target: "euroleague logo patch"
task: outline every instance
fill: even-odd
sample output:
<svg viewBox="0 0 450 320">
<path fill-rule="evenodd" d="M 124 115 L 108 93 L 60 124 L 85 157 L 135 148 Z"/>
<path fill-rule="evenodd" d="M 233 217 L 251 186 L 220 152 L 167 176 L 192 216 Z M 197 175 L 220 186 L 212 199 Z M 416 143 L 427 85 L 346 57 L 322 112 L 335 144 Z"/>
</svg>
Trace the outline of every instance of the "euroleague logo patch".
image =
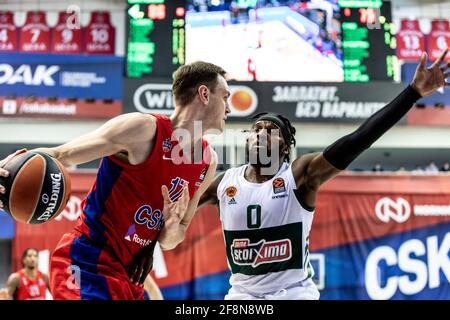
<svg viewBox="0 0 450 320">
<path fill-rule="evenodd" d="M 233 186 L 231 186 L 226 189 L 226 195 L 230 198 L 231 198 L 228 202 L 229 205 L 235 204 L 237 203 L 234 197 L 236 196 L 237 192 L 237 188 Z"/>
<path fill-rule="evenodd" d="M 250 115 L 256 110 L 258 103 L 258 98 L 256 94 L 250 87 L 246 86 L 235 86 L 231 85 L 230 88 L 231 94 L 229 102 L 230 102 L 230 116 L 243 117 Z"/>
<path fill-rule="evenodd" d="M 237 193 L 237 188 L 233 186 L 231 186 L 226 189 L 226 195 L 229 197 L 234 197 Z"/>
<path fill-rule="evenodd" d="M 273 182 L 273 190 L 275 194 L 282 193 L 284 193 L 286 191 L 285 182 L 283 178 L 276 178 Z"/>
<path fill-rule="evenodd" d="M 292 256 L 292 248 L 291 241 L 287 239 L 272 241 L 261 240 L 256 243 L 251 243 L 249 239 L 235 239 L 231 246 L 231 251 L 233 262 L 237 265 L 249 265 L 256 268 L 259 264 L 278 262 L 289 260 Z"/>
</svg>

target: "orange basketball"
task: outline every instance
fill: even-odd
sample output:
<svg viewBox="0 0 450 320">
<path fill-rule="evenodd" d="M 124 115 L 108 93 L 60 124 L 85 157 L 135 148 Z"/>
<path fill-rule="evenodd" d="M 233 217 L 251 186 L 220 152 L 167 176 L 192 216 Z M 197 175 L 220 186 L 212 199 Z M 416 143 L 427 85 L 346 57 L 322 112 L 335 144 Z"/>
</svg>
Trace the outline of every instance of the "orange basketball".
<svg viewBox="0 0 450 320">
<path fill-rule="evenodd" d="M 70 177 L 63 165 L 57 160 L 44 153 L 36 152 L 26 152 L 16 156 L 9 161 L 4 168 L 10 173 L 8 177 L 0 177 L 0 184 L 6 188 L 6 193 L 0 195 L 0 200 L 2 200 L 4 205 L 4 210 L 8 213 L 16 220 L 23 223 L 34 224 L 38 224 L 43 223 L 52 219 L 59 215 L 65 208 L 70 196 L 71 186 Z"/>
</svg>

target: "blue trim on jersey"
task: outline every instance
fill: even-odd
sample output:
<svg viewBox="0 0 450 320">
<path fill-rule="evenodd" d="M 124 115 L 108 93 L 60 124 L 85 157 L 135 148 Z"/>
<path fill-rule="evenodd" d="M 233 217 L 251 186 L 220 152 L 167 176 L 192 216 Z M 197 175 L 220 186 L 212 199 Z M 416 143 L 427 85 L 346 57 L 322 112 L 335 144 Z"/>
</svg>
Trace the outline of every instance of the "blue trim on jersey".
<svg viewBox="0 0 450 320">
<path fill-rule="evenodd" d="M 98 274 L 97 266 L 98 260 L 102 251 L 101 249 L 94 246 L 89 238 L 84 235 L 81 235 L 74 240 L 70 248 L 70 254 L 73 274 L 76 280 L 79 275 L 80 296 L 82 300 L 112 300 L 108 285 L 104 276 Z"/>
<path fill-rule="evenodd" d="M 105 204 L 111 194 L 117 180 L 120 176 L 123 170 L 123 168 L 106 157 L 102 159 L 100 167 L 97 174 L 95 189 L 89 194 L 86 200 L 86 204 L 84 210 L 86 217 L 84 222 L 90 228 L 90 237 L 95 241 L 101 244 L 106 242 L 104 235 L 106 228 L 100 221 L 101 217 L 105 212 Z"/>
</svg>

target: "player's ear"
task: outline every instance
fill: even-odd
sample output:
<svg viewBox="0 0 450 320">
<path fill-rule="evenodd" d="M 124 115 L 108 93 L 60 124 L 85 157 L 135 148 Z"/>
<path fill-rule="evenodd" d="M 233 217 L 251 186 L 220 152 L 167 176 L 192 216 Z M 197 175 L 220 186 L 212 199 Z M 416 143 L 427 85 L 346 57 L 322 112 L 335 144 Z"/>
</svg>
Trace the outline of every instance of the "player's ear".
<svg viewBox="0 0 450 320">
<path fill-rule="evenodd" d="M 205 85 L 200 85 L 198 88 L 198 94 L 201 102 L 206 105 L 207 104 L 209 103 L 210 92 L 209 88 Z"/>
</svg>

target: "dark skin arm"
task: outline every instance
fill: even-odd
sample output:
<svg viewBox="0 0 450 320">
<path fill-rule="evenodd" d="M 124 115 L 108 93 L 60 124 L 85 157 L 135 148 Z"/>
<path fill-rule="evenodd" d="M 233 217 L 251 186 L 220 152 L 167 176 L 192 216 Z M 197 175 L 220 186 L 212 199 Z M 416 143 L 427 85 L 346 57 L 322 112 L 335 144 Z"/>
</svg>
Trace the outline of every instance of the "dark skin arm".
<svg viewBox="0 0 450 320">
<path fill-rule="evenodd" d="M 322 153 L 306 154 L 296 159 L 292 165 L 292 171 L 297 184 L 297 187 L 303 200 L 308 206 L 315 207 L 318 190 L 322 184 L 338 175 L 341 171 L 327 161 Z M 448 50 L 444 50 L 440 57 L 428 68 L 426 66 L 427 56 L 425 52 L 422 56 L 421 61 L 417 68 L 413 79 L 411 83 L 412 88 L 423 97 L 433 94 L 439 88 L 445 86 L 449 86 L 450 84 L 446 79 L 450 76 L 450 72 L 446 72 L 450 66 L 450 62 L 440 66 Z"/>
<path fill-rule="evenodd" d="M 215 177 L 213 181 L 207 189 L 200 198 L 199 204 L 198 206 L 199 208 L 205 205 L 210 204 L 217 205 L 219 202 L 217 195 L 217 189 L 224 176 L 225 172 L 223 172 Z"/>
</svg>

